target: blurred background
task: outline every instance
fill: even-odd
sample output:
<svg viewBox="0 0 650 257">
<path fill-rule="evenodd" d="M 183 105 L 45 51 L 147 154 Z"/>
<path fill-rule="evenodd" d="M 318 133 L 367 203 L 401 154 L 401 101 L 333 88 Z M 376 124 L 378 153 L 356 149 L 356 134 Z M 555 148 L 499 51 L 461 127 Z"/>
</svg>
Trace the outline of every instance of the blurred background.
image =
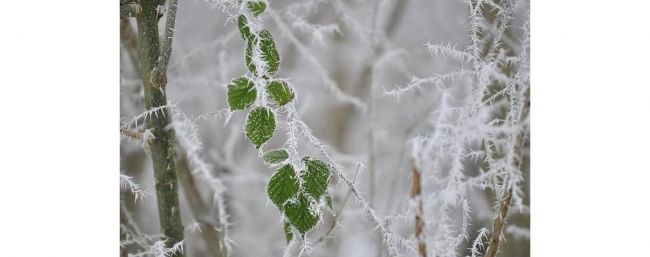
<svg viewBox="0 0 650 257">
<path fill-rule="evenodd" d="M 405 243 L 399 250 L 405 256 L 418 256 L 418 252 L 407 249 L 413 241 L 412 171 L 419 155 L 414 153 L 414 138 L 431 136 L 435 132 L 430 123 L 440 105 L 441 91 L 454 87 L 452 94 L 459 99 L 473 91 L 471 79 L 451 79 L 419 86 L 412 92 L 395 96 L 387 94 L 390 90 L 407 87 L 413 80 L 473 67 L 470 63 L 433 54 L 426 45 L 443 43 L 461 51 L 471 46 L 470 4 L 460 0 L 272 0 L 262 18 L 265 27 L 273 36 L 281 56 L 281 63 L 278 77 L 289 79 L 297 94 L 296 107 L 300 118 L 308 125 L 349 177 L 354 178 L 362 194 L 374 210 Z M 206 220 L 218 227 L 227 225 L 230 256 L 282 256 L 287 246 L 279 210 L 266 197 L 266 183 L 273 172 L 258 156 L 258 152 L 244 136 L 245 113 L 227 114 L 226 87 L 230 80 L 248 73 L 244 61 L 245 43 L 235 25 L 214 2 L 197 0 L 179 1 L 172 55 L 168 71 L 167 99 L 173 105 L 175 118 L 186 122 L 186 131 L 176 131 L 181 213 L 185 230 L 185 251 L 187 256 L 211 256 L 210 246 L 198 221 Z M 322 213 L 322 222 L 310 236 L 311 250 L 308 256 L 389 256 L 376 228 L 344 183 L 335 182 L 331 188 L 336 219 L 329 213 Z M 467 187 L 465 196 L 471 210 L 466 239 L 463 235 L 463 207 L 445 209 L 448 233 L 443 235 L 439 226 L 427 226 L 425 233 L 429 256 L 472 256 L 471 249 L 481 227 L 491 230 L 496 211 L 494 192 L 488 188 Z M 143 234 L 152 235 L 160 234 L 151 160 L 140 141 L 123 136 L 121 140 L 121 173 L 139 185 L 141 192 L 137 197 L 126 185 L 121 192 L 122 209 Z M 120 116 L 125 124 L 144 111 L 144 95 L 133 52 L 134 40 L 132 33 L 138 30 L 134 19 L 122 18 L 120 80 Z M 521 170 L 524 182 L 520 186 L 523 198 L 520 208 L 511 208 L 499 256 L 529 256 L 529 196 L 528 143 L 525 143 Z M 497 6 L 485 5 L 481 24 L 498 24 L 494 14 L 499 7 L 513 6 L 512 20 L 499 42 L 513 57 L 525 54 L 521 42 L 528 24 L 528 2 L 493 1 Z M 469 178 L 481 174 L 481 163 L 463 159 L 463 174 Z M 444 196 L 444 192 L 434 185 L 423 185 L 422 201 Z M 284 124 L 280 123 L 267 149 L 279 147 L 285 142 Z M 447 234 L 462 236 L 461 243 L 452 249 L 439 249 Z M 322 158 L 310 143 L 303 139 L 300 143 L 301 154 Z M 426 220 L 440 220 L 434 201 L 423 212 Z M 488 42 L 494 39 L 489 26 L 484 25 L 481 35 Z M 131 253 L 138 253 L 138 246 L 124 243 Z M 198 137 L 189 143 L 179 142 L 194 135 Z M 227 214 L 227 224 L 223 224 L 220 214 Z M 331 237 L 323 237 L 331 230 Z"/>
</svg>

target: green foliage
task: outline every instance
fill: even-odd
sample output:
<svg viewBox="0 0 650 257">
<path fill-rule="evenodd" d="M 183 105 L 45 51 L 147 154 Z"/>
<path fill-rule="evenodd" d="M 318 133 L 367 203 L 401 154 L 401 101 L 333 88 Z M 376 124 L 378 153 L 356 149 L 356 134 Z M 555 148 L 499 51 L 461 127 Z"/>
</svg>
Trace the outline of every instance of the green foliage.
<svg viewBox="0 0 650 257">
<path fill-rule="evenodd" d="M 285 206 L 284 211 L 286 217 L 290 224 L 295 228 L 303 235 L 314 227 L 319 222 L 319 217 L 316 213 L 312 212 L 312 207 L 311 209 L 312 202 L 305 194 L 299 193 L 296 200 L 288 201 Z"/>
<path fill-rule="evenodd" d="M 257 107 L 251 111 L 248 116 L 246 125 L 245 127 L 246 135 L 251 142 L 258 148 L 272 137 L 276 126 L 275 121 L 275 117 L 273 113 L 269 108 L 263 107 Z"/>
<path fill-rule="evenodd" d="M 307 167 L 307 171 L 302 173 L 303 178 L 304 184 L 303 184 L 305 192 L 312 196 L 314 199 L 318 200 L 326 193 L 329 182 L 330 175 L 330 171 L 327 165 L 323 162 L 319 160 L 312 160 L 307 157 L 303 159 Z"/>
<path fill-rule="evenodd" d="M 289 163 L 279 169 L 271 178 L 267 186 L 267 193 L 271 201 L 277 206 L 281 209 L 288 200 L 293 197 L 298 193 L 299 187 L 295 172 L 293 167 Z"/>
<path fill-rule="evenodd" d="M 266 7 L 266 3 L 262 1 L 257 1 L 259 2 L 248 2 L 247 5 L 249 11 L 256 17 L 263 13 L 265 11 Z"/>
<path fill-rule="evenodd" d="M 271 98 L 278 106 L 282 106 L 290 102 L 294 99 L 294 93 L 293 91 L 286 81 L 282 80 L 273 80 L 266 86 L 266 90 Z"/>
<path fill-rule="evenodd" d="M 248 24 L 247 18 L 244 15 L 240 15 L 238 18 L 238 27 L 240 32 L 245 40 L 249 41 L 249 42 L 253 40 L 252 33 Z"/>
<path fill-rule="evenodd" d="M 318 206 L 324 196 L 328 207 L 332 209 L 332 199 L 327 193 L 331 172 L 327 164 L 319 160 L 313 160 L 306 156 L 303 160 L 307 170 L 297 173 L 293 165 L 289 164 L 284 165 L 273 174 L 267 185 L 267 193 L 270 200 L 283 212 L 285 219 L 284 232 L 288 242 L 292 240 L 294 227 L 302 236 L 315 227 L 319 220 Z M 267 7 L 266 0 L 246 1 L 246 6 L 253 17 L 240 15 L 237 22 L 240 33 L 246 41 L 245 64 L 256 79 L 267 81 L 266 94 L 260 94 L 262 98 L 267 96 L 277 107 L 283 106 L 295 99 L 295 93 L 287 81 L 274 78 L 280 67 L 280 56 L 271 33 L 266 30 L 252 30 L 248 18 L 255 19 L 265 11 Z M 249 112 L 245 128 L 246 136 L 257 149 L 273 137 L 276 126 L 275 115 L 268 106 L 258 106 Z M 228 99 L 231 110 L 239 110 L 248 108 L 258 99 L 255 84 L 246 77 L 242 77 L 233 81 L 228 87 Z M 267 164 L 280 164 L 286 161 L 291 157 L 287 149 L 275 149 L 265 153 L 262 157 Z M 259 58 L 266 71 L 262 72 L 253 60 Z M 268 103 L 266 98 L 258 102 Z"/>
<path fill-rule="evenodd" d="M 253 47 L 254 43 L 250 43 L 253 41 L 251 40 L 252 41 L 248 41 L 247 48 L 246 47 L 245 61 L 246 65 L 251 73 L 255 75 L 257 75 L 257 70 L 255 65 L 253 61 Z"/>
<path fill-rule="evenodd" d="M 265 62 L 267 67 L 267 71 L 269 75 L 274 76 L 277 72 L 279 68 L 280 62 L 280 58 L 279 53 L 276 48 L 274 40 L 269 31 L 263 29 L 260 33 L 261 42 L 260 40 L 260 49 L 262 53 L 262 58 Z"/>
<path fill-rule="evenodd" d="M 259 36 L 254 35 L 250 30 L 247 24 L 245 16 L 240 16 L 239 21 L 239 27 L 243 37 L 247 40 L 247 44 L 245 56 L 245 63 L 249 70 L 256 76 L 260 76 L 263 74 L 257 74 L 258 70 L 253 60 L 253 52 L 259 40 L 259 49 L 261 52 L 261 57 L 264 62 L 267 69 L 267 73 L 271 76 L 274 76 L 278 71 L 280 63 L 280 56 L 272 36 L 268 31 L 264 30 L 259 33 Z"/>
<path fill-rule="evenodd" d="M 289 153 L 284 149 L 277 149 L 269 151 L 268 152 L 264 154 L 263 158 L 267 163 L 274 164 L 280 163 L 284 161 L 289 158 Z"/>
<path fill-rule="evenodd" d="M 292 232 L 290 223 L 289 223 L 285 221 L 284 223 L 284 227 L 285 237 L 288 244 L 293 238 L 293 232 Z"/>
<path fill-rule="evenodd" d="M 241 77 L 232 81 L 228 86 L 228 103 L 232 111 L 245 109 L 251 105 L 255 102 L 257 96 L 257 92 L 254 83 L 246 77 Z"/>
</svg>

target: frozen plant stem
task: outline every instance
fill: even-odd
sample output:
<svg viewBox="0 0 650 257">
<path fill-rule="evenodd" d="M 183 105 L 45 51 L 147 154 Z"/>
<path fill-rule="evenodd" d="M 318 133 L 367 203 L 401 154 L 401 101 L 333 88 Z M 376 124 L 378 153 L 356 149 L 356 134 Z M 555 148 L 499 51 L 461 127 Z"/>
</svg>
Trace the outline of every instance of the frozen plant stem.
<svg viewBox="0 0 650 257">
<path fill-rule="evenodd" d="M 485 257 L 495 257 L 497 253 L 500 242 L 501 236 L 506 224 L 506 220 L 509 207 L 511 201 L 512 195 L 510 191 L 508 191 L 505 196 L 505 198 L 500 202 L 499 212 L 493 223 L 492 232 L 490 243 L 486 251 Z"/>
<path fill-rule="evenodd" d="M 421 173 L 414 164 L 412 172 L 412 184 L 410 197 L 417 203 L 417 208 L 415 216 L 415 236 L 418 243 L 418 252 L 421 257 L 427 257 L 426 248 L 426 244 L 423 237 L 424 224 L 424 220 L 422 217 L 423 213 L 423 209 L 421 193 Z"/>
<path fill-rule="evenodd" d="M 499 211 L 493 222 L 492 233 L 489 246 L 486 251 L 485 257 L 496 257 L 501 239 L 501 236 L 507 223 L 507 216 L 509 207 L 511 203 L 513 191 L 517 189 L 513 188 L 506 188 L 506 190 L 499 205 Z M 521 165 L 523 161 L 524 150 L 525 135 L 523 131 L 520 131 L 515 138 L 515 143 L 512 148 L 512 152 L 516 153 L 516 157 L 512 160 L 513 166 L 517 167 L 521 173 Z M 519 114 L 519 122 L 523 122 L 527 115 L 530 107 L 529 104 L 529 91 L 524 98 L 524 105 Z M 507 179 L 503 182 L 506 183 Z"/>
<path fill-rule="evenodd" d="M 170 115 L 166 108 L 158 115 L 152 115 L 147 121 L 147 127 L 155 137 L 149 142 L 154 171 L 158 209 L 161 231 L 166 238 L 166 247 L 170 248 L 183 240 L 183 226 L 181 220 L 177 184 L 177 177 L 174 158 L 175 154 L 173 143 L 173 131 L 170 127 Z M 166 33 L 165 43 L 161 53 L 156 6 L 159 1 L 151 0 L 141 0 L 141 13 L 137 16 L 137 20 L 140 48 L 140 70 L 143 77 L 145 97 L 145 106 L 147 110 L 158 107 L 168 105 L 165 93 L 166 79 L 166 70 L 160 70 L 156 67 L 166 67 L 166 65 L 159 65 L 160 61 L 168 62 L 168 58 L 171 52 L 171 39 Z M 173 18 L 171 23 L 169 17 L 175 17 L 176 7 L 176 0 L 170 0 L 168 11 L 167 31 L 173 30 Z M 172 255 L 176 257 L 184 256 L 183 252 L 176 252 Z"/>
</svg>

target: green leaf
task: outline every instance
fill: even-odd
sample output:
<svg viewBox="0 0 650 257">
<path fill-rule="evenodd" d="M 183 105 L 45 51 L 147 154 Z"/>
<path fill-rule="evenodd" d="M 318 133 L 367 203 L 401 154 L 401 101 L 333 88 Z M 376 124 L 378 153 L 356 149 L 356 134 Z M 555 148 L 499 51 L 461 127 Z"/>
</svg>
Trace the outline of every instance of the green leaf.
<svg viewBox="0 0 650 257">
<path fill-rule="evenodd" d="M 301 193 L 299 193 L 297 199 L 292 201 L 288 201 L 285 206 L 284 211 L 286 217 L 293 227 L 295 228 L 303 235 L 310 230 L 315 227 L 319 220 L 319 216 L 311 211 L 311 202 L 308 197 Z"/>
<path fill-rule="evenodd" d="M 262 1 L 257 1 L 259 2 L 248 2 L 247 5 L 248 8 L 251 13 L 256 17 L 265 11 L 266 7 L 266 3 Z"/>
<path fill-rule="evenodd" d="M 268 152 L 264 154 L 263 159 L 268 163 L 272 164 L 276 164 L 288 159 L 289 155 L 289 153 L 284 149 L 277 149 L 269 151 Z"/>
<path fill-rule="evenodd" d="M 292 232 L 290 223 L 289 223 L 285 221 L 284 224 L 284 229 L 285 237 L 287 241 L 287 245 L 292 240 L 293 236 L 293 232 Z"/>
<path fill-rule="evenodd" d="M 306 165 L 308 170 L 303 173 L 303 186 L 306 192 L 317 200 L 321 198 L 326 192 L 328 187 L 330 175 L 330 171 L 327 165 L 323 162 L 319 160 L 311 160 L 308 156 L 302 159 Z"/>
<path fill-rule="evenodd" d="M 275 118 L 273 112 L 269 108 L 263 107 L 257 107 L 251 111 L 248 116 L 245 128 L 248 139 L 258 148 L 272 137 L 276 126 L 275 122 Z"/>
<path fill-rule="evenodd" d="M 248 41 L 252 41 L 253 38 L 251 37 L 253 36 L 250 30 L 247 19 L 244 15 L 240 15 L 238 18 L 238 26 L 239 30 L 242 35 L 242 37 Z"/>
<path fill-rule="evenodd" d="M 262 53 L 262 57 L 265 61 L 267 67 L 267 71 L 269 75 L 274 76 L 277 72 L 279 68 L 280 60 L 279 52 L 277 50 L 275 44 L 271 35 L 269 31 L 264 30 L 259 33 L 261 38 L 260 45 L 260 49 Z"/>
<path fill-rule="evenodd" d="M 271 201 L 281 209 L 287 200 L 295 196 L 298 191 L 298 182 L 293 168 L 289 163 L 279 169 L 271 178 L 267 186 L 267 193 Z"/>
<path fill-rule="evenodd" d="M 266 90 L 268 94 L 269 94 L 271 98 L 278 106 L 282 106 L 290 102 L 294 99 L 294 93 L 293 91 L 286 81 L 282 80 L 273 80 L 266 86 Z"/>
<path fill-rule="evenodd" d="M 254 43 L 252 41 L 248 41 L 247 47 L 246 50 L 245 59 L 246 65 L 251 73 L 257 76 L 257 70 L 252 58 L 253 54 L 253 47 Z"/>
<path fill-rule="evenodd" d="M 256 99 L 257 93 L 254 83 L 245 77 L 241 77 L 234 80 L 228 85 L 228 103 L 232 111 L 238 110 L 242 110 L 248 107 L 254 103 Z"/>
</svg>

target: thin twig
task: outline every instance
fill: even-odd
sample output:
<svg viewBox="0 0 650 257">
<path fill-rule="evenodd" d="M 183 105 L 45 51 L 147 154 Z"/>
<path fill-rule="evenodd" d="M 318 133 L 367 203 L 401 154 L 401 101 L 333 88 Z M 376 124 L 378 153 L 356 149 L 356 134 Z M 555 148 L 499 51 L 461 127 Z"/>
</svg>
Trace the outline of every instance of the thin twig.
<svg viewBox="0 0 650 257">
<path fill-rule="evenodd" d="M 135 131 L 127 128 L 121 127 L 120 129 L 120 133 L 124 136 L 126 136 L 130 138 L 138 140 L 142 140 L 144 136 L 144 134 L 140 132 Z"/>
<path fill-rule="evenodd" d="M 506 194 L 505 198 L 501 201 L 498 215 L 495 218 L 493 223 L 492 232 L 490 243 L 486 251 L 485 257 L 495 257 L 497 253 L 501 239 L 502 233 L 507 222 L 506 220 L 509 207 L 511 201 L 512 195 L 509 190 Z"/>
<path fill-rule="evenodd" d="M 421 173 L 414 164 L 412 171 L 412 185 L 410 194 L 411 198 L 417 202 L 417 208 L 415 216 L 415 236 L 418 243 L 418 250 L 421 257 L 427 257 L 426 244 L 424 240 L 423 229 L 424 231 L 424 219 L 422 218 L 423 214 L 423 206 L 421 194 Z"/>
<path fill-rule="evenodd" d="M 352 192 L 351 190 L 348 190 L 348 192 L 344 198 L 339 209 L 335 212 L 334 213 L 334 220 L 326 233 L 317 240 L 314 244 L 314 246 L 315 246 L 322 242 L 326 239 L 330 237 L 333 233 L 336 227 L 338 227 L 340 216 Z M 353 178 L 354 178 L 353 182 L 356 182 L 356 179 L 358 174 L 360 170 L 360 167 L 358 167 Z"/>
</svg>

